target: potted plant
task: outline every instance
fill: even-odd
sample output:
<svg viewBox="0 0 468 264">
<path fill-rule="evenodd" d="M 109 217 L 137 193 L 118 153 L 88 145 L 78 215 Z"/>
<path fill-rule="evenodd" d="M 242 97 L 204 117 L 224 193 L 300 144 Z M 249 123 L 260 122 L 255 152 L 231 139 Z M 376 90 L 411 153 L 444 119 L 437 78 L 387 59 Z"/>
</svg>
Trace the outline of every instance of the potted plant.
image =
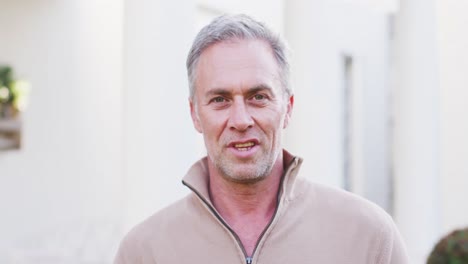
<svg viewBox="0 0 468 264">
<path fill-rule="evenodd" d="M 432 251 L 428 259 L 427 264 L 463 264 L 468 263 L 468 228 L 456 230 L 441 239 L 436 245 Z"/>
</svg>

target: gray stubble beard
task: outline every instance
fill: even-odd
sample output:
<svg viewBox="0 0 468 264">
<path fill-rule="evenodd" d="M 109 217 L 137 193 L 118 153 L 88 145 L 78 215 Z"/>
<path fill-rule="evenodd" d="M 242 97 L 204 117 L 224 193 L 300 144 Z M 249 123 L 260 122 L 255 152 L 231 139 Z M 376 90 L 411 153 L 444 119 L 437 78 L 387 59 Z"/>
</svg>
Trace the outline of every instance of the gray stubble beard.
<svg viewBox="0 0 468 264">
<path fill-rule="evenodd" d="M 270 154 L 260 160 L 253 161 L 251 165 L 257 166 L 254 171 L 248 174 L 244 174 L 236 172 L 236 167 L 237 165 L 231 162 L 227 162 L 226 159 L 221 158 L 215 159 L 211 157 L 210 158 L 212 162 L 222 177 L 228 181 L 241 184 L 253 184 L 261 181 L 267 177 L 271 172 L 276 159 L 278 157 L 278 153 L 272 157 L 272 160 L 268 160 L 271 158 Z"/>
</svg>

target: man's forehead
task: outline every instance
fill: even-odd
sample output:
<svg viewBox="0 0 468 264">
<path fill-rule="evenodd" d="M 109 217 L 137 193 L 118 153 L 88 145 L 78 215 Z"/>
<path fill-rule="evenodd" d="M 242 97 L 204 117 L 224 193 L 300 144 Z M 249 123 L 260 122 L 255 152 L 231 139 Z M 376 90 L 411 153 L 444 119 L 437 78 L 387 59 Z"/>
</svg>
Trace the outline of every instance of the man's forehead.
<svg viewBox="0 0 468 264">
<path fill-rule="evenodd" d="M 264 40 L 239 40 L 235 41 L 221 42 L 215 44 L 204 50 L 202 54 L 200 55 L 197 67 L 197 72 L 210 71 L 211 74 L 225 70 L 237 71 L 251 68 L 252 69 L 270 72 L 276 76 L 279 71 L 278 64 L 269 45 Z"/>
<path fill-rule="evenodd" d="M 214 44 L 203 52 L 198 63 L 196 71 L 196 89 L 198 94 L 203 95 L 211 94 L 215 91 L 219 92 L 223 90 L 233 93 L 244 93 L 248 90 L 262 88 L 270 91 L 275 94 L 279 91 L 281 85 L 278 65 L 270 47 L 265 41 L 256 39 L 238 39 L 236 40 L 225 41 Z"/>
<path fill-rule="evenodd" d="M 246 89 L 240 90 L 240 93 L 245 94 L 252 94 L 260 92 L 264 92 L 273 94 L 274 92 L 273 88 L 266 84 L 256 84 L 258 85 L 254 85 L 251 87 L 247 87 Z M 206 96 L 217 95 L 231 95 L 237 91 L 232 89 L 226 88 L 211 88 L 213 89 L 208 89 L 204 92 Z"/>
</svg>

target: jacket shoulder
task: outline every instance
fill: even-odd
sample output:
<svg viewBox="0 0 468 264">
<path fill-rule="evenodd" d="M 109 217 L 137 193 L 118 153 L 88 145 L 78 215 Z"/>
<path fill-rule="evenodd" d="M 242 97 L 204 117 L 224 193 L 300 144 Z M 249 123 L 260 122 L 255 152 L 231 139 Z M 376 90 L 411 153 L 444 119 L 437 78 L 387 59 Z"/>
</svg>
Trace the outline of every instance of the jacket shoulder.
<svg viewBox="0 0 468 264">
<path fill-rule="evenodd" d="M 151 261 L 153 257 L 155 246 L 165 242 L 163 241 L 173 232 L 180 232 L 180 228 L 184 226 L 184 219 L 187 219 L 186 215 L 193 206 L 191 203 L 195 202 L 192 194 L 187 195 L 187 196 L 160 210 L 132 228 L 124 237 L 121 242 L 113 264 L 153 263 Z"/>
<path fill-rule="evenodd" d="M 347 191 L 338 188 L 317 183 L 313 183 L 305 180 L 301 183 L 306 186 L 304 195 L 306 195 L 305 199 L 308 200 L 309 205 L 313 207 L 325 216 L 329 215 L 331 217 L 339 217 L 339 219 L 354 219 L 354 221 L 364 224 L 369 227 L 368 224 L 377 225 L 388 224 L 393 221 L 390 215 L 380 207 L 374 203 L 362 197 Z"/>
<path fill-rule="evenodd" d="M 322 224 L 322 227 L 327 227 L 331 230 L 340 230 L 343 236 L 349 235 L 350 241 L 357 241 L 356 238 L 360 241 L 367 241 L 372 246 L 375 253 L 373 263 L 407 263 L 407 258 L 405 248 L 400 234 L 391 216 L 384 210 L 374 203 L 360 196 L 338 188 L 303 180 L 302 184 L 304 187 L 303 200 L 307 200 L 307 209 L 303 208 L 309 212 L 309 218 L 314 218 Z"/>
</svg>

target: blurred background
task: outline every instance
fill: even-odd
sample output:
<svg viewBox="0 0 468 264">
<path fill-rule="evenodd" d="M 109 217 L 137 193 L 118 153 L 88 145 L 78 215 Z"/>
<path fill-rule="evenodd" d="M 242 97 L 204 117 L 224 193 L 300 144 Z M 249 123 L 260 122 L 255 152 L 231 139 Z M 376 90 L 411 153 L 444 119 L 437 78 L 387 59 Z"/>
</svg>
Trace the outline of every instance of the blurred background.
<svg viewBox="0 0 468 264">
<path fill-rule="evenodd" d="M 393 216 L 407 244 L 413 263 L 423 263 L 438 240 L 446 233 L 468 225 L 468 15 L 468 2 L 463 0 L 157 0 L 0 0 L 0 65 L 10 66 L 16 79 L 29 83 L 28 106 L 0 114 L 0 263 L 111 263 L 121 237 L 134 225 L 189 192 L 180 182 L 190 165 L 205 154 L 202 137 L 193 128 L 189 114 L 185 59 L 196 32 L 213 18 L 224 13 L 246 13 L 268 24 L 288 41 L 292 57 L 292 81 L 295 94 L 295 105 L 292 122 L 285 135 L 286 149 L 305 159 L 302 175 L 314 181 L 340 187 L 372 200 Z M 0 95 L 8 96 L 6 87 Z"/>
</svg>

